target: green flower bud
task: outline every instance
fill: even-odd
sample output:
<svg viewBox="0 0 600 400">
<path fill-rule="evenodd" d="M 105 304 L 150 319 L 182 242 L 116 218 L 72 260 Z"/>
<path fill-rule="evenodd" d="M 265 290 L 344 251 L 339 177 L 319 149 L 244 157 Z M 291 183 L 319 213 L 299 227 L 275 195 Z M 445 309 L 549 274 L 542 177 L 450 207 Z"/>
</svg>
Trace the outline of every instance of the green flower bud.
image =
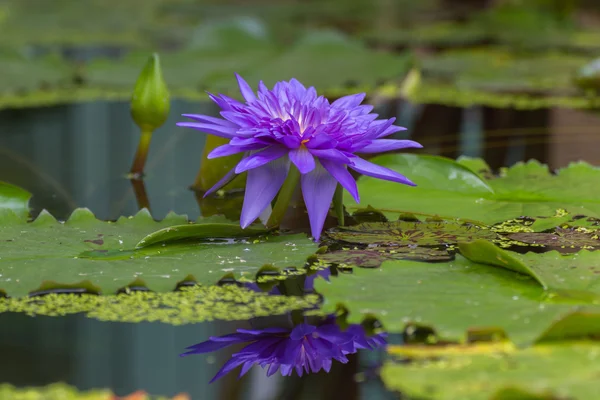
<svg viewBox="0 0 600 400">
<path fill-rule="evenodd" d="M 131 114 L 133 119 L 143 132 L 151 132 L 163 125 L 168 116 L 170 108 L 170 101 L 168 89 L 163 77 L 158 54 L 154 53 L 149 59 L 137 80 L 133 93 L 131 104 Z"/>
</svg>

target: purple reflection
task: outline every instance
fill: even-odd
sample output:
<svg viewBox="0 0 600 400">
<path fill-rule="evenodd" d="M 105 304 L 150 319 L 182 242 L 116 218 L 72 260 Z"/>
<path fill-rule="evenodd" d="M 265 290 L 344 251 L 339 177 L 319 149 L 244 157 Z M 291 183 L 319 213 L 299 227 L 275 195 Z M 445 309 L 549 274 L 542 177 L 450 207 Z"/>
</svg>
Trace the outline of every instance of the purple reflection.
<svg viewBox="0 0 600 400">
<path fill-rule="evenodd" d="M 386 346 L 387 333 L 379 333 L 369 334 L 361 324 L 349 324 L 346 329 L 342 329 L 336 321 L 336 317 L 332 315 L 324 319 L 316 325 L 301 323 L 291 329 L 279 328 L 269 328 L 257 330 L 238 329 L 237 333 L 216 337 L 210 337 L 207 341 L 188 347 L 181 356 L 208 353 L 239 343 L 250 343 L 240 351 L 234 354 L 230 360 L 226 362 L 211 381 L 211 383 L 225 375 L 237 367 L 241 365 L 240 378 L 254 365 L 260 365 L 263 369 L 267 368 L 267 376 L 272 376 L 278 369 L 283 376 L 291 376 L 294 370 L 300 377 L 304 373 L 317 372 L 321 370 L 329 371 L 334 360 L 343 363 L 348 363 L 347 355 L 356 353 L 360 349 L 374 350 Z"/>
</svg>

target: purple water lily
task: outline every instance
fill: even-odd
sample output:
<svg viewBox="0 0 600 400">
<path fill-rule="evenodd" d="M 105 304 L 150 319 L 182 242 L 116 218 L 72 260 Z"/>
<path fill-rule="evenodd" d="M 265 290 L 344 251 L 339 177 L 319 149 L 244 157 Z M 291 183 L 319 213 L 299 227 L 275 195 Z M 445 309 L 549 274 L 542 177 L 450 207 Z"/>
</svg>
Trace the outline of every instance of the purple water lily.
<svg viewBox="0 0 600 400">
<path fill-rule="evenodd" d="M 276 83 L 271 91 L 260 81 L 256 95 L 244 79 L 236 75 L 245 104 L 222 94 L 217 96 L 209 93 L 210 98 L 221 108 L 222 119 L 203 115 L 183 114 L 196 122 L 180 122 L 179 126 L 191 128 L 231 140 L 226 144 L 216 148 L 208 155 L 209 159 L 245 152 L 244 158 L 212 188 L 205 195 L 209 195 L 224 186 L 239 174 L 248 171 L 246 192 L 241 215 L 241 226 L 245 228 L 258 218 L 267 208 L 280 190 L 290 170 L 290 163 L 296 166 L 301 175 L 300 183 L 309 218 L 313 237 L 318 241 L 338 183 L 351 194 L 356 201 L 360 201 L 356 182 L 349 172 L 348 167 L 362 174 L 414 186 L 410 180 L 397 172 L 369 162 L 359 157 L 355 153 L 377 153 L 406 148 L 421 148 L 421 144 L 408 140 L 383 139 L 406 128 L 393 125 L 395 118 L 377 120 L 378 115 L 371 113 L 373 106 L 361 104 L 365 97 L 364 93 L 342 97 L 331 103 L 322 96 L 318 96 L 314 87 L 307 88 L 295 79 Z"/>
<path fill-rule="evenodd" d="M 291 376 L 294 370 L 300 377 L 304 373 L 317 372 L 321 370 L 329 371 L 334 360 L 344 363 L 348 362 L 347 355 L 356 353 L 360 349 L 368 349 L 372 350 L 386 346 L 386 333 L 368 335 L 362 325 L 356 324 L 350 324 L 345 330 L 341 330 L 334 317 L 330 316 L 317 326 L 302 322 L 291 330 L 283 328 L 269 328 L 261 330 L 252 330 L 238 329 L 237 333 L 216 337 L 211 337 L 206 341 L 187 348 L 181 356 L 206 353 L 218 350 L 237 343 L 250 342 L 242 350 L 234 354 L 223 366 L 212 379 L 211 383 L 230 372 L 241 365 L 240 377 L 247 373 L 253 365 L 260 365 L 263 369 L 267 367 L 267 376 L 272 376 L 278 369 L 285 376 Z"/>
</svg>

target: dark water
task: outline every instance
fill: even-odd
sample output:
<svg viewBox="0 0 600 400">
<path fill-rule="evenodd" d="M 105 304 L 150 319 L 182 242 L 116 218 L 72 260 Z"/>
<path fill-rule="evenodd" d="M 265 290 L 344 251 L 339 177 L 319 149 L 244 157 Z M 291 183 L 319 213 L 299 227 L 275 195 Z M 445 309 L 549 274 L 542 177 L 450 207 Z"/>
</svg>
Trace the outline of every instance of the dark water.
<svg viewBox="0 0 600 400">
<path fill-rule="evenodd" d="M 155 323 L 126 324 L 101 322 L 77 316 L 57 318 L 0 314 L 0 381 L 21 385 L 43 385 L 62 380 L 83 389 L 108 387 L 121 396 L 142 388 L 152 394 L 173 395 L 183 391 L 198 399 L 386 399 L 395 397 L 386 391 L 371 369 L 382 354 L 362 352 L 345 365 L 336 364 L 329 375 L 321 373 L 303 379 L 274 377 L 267 378 L 261 369 L 255 368 L 239 382 L 235 373 L 212 385 L 207 383 L 235 349 L 184 358 L 177 357 L 185 347 L 206 340 L 208 336 L 232 333 L 236 328 L 251 328 L 248 322 L 230 323 L 219 322 L 177 327 Z M 34 194 L 32 205 L 35 213 L 45 208 L 59 218 L 66 218 L 75 207 L 89 207 L 100 219 L 116 219 L 119 215 L 133 215 L 138 209 L 134 193 L 125 173 L 129 170 L 138 140 L 138 130 L 131 121 L 127 103 L 94 103 L 19 110 L 0 110 L 0 179 L 22 186 Z M 461 154 L 484 156 L 494 168 L 534 156 L 557 167 L 580 157 L 594 163 L 599 136 L 590 134 L 590 125 L 598 123 L 594 115 L 554 110 L 519 112 L 512 110 L 495 110 L 476 108 L 465 110 L 437 106 L 429 107 L 387 104 L 380 107 L 380 114 L 399 117 L 399 124 L 408 127 L 414 139 L 426 144 L 426 152 L 454 156 Z M 170 211 L 186 214 L 193 220 L 200 214 L 194 195 L 188 189 L 199 168 L 205 136 L 199 132 L 174 127 L 179 114 L 193 112 L 211 114 L 217 111 L 209 105 L 175 101 L 172 106 L 170 120 L 155 133 L 148 160 L 145 183 L 154 216 L 159 219 Z"/>
</svg>

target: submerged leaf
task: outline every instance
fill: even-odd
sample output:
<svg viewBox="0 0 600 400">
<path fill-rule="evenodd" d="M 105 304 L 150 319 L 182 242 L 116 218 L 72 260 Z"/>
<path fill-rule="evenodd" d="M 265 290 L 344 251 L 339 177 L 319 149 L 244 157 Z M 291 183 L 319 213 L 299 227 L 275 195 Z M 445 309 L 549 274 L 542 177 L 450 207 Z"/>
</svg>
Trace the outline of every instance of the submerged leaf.
<svg viewBox="0 0 600 400">
<path fill-rule="evenodd" d="M 436 220 L 410 222 L 404 221 L 365 223 L 348 227 L 340 227 L 326 234 L 334 240 L 356 244 L 396 246 L 433 246 L 446 247 L 455 245 L 459 242 L 470 241 L 478 238 L 492 240 L 498 237 L 496 233 L 484 227 L 458 221 Z"/>
<path fill-rule="evenodd" d="M 375 248 L 339 250 L 323 254 L 318 256 L 319 260 L 326 263 L 350 265 L 367 268 L 378 268 L 384 261 L 401 260 L 409 260 L 433 262 L 440 262 L 453 260 L 454 256 L 446 250 L 423 247 L 398 247 L 396 248 Z"/>
</svg>

